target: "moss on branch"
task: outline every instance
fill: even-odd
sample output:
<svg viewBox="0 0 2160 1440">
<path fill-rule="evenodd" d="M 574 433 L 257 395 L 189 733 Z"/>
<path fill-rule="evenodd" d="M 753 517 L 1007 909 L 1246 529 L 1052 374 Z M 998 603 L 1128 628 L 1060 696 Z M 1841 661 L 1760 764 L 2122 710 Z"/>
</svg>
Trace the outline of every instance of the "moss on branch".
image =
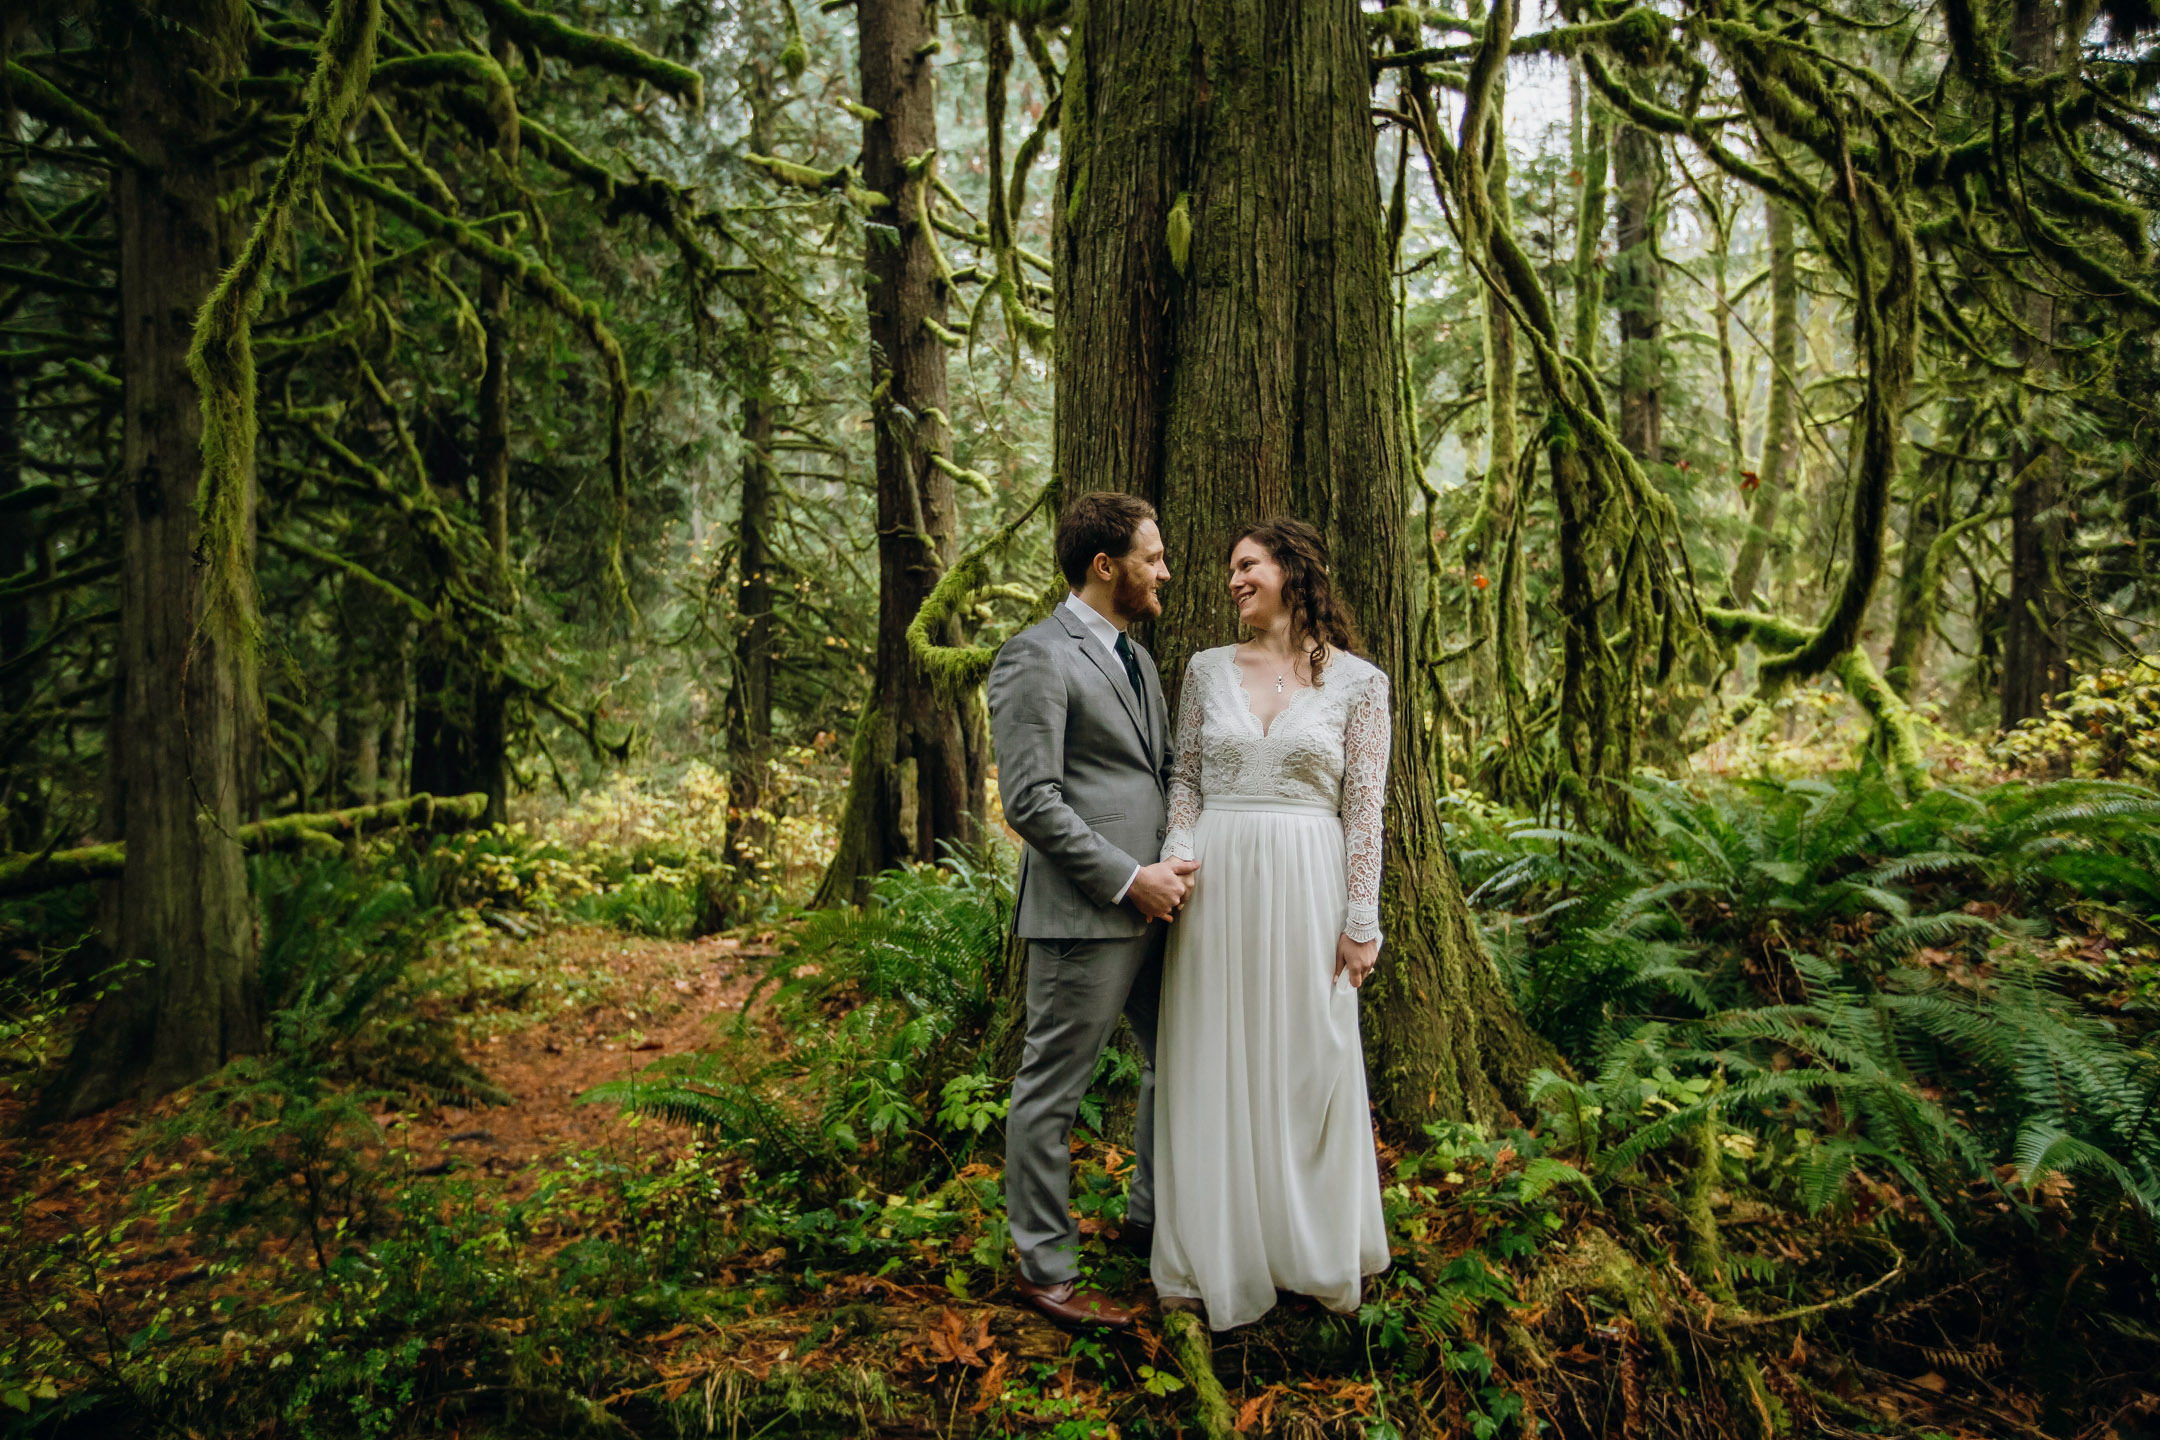
<svg viewBox="0 0 2160 1440">
<path fill-rule="evenodd" d="M 644 82 L 694 108 L 702 107 L 702 78 L 696 70 L 668 61 L 624 40 L 572 26 L 510 0 L 480 0 L 481 8 L 518 44 L 575 63 Z"/>
<path fill-rule="evenodd" d="M 927 595 L 905 631 L 910 652 L 940 695 L 954 702 L 971 693 L 984 682 L 998 651 L 996 644 L 955 645 L 936 639 L 988 589 L 990 561 L 1010 546 L 1028 520 L 1054 496 L 1059 485 L 1053 477 L 1020 514 L 955 560 Z"/>
<path fill-rule="evenodd" d="M 346 838 L 403 825 L 444 832 L 469 827 L 485 815 L 488 797 L 483 792 L 452 797 L 421 794 L 390 802 L 329 812 L 290 815 L 243 825 L 236 832 L 244 852 L 252 854 L 295 849 L 318 843 L 321 837 Z M 40 855 L 0 856 L 0 897 L 32 893 L 62 886 L 119 877 L 125 867 L 126 843 L 121 841 Z"/>
<path fill-rule="evenodd" d="M 1919 742 L 1918 720 L 1908 705 L 1882 677 L 1863 648 L 1856 644 L 1838 654 L 1829 667 L 1852 699 L 1869 715 L 1874 726 L 1869 745 L 1885 762 L 1909 796 L 1929 788 L 1928 767 Z M 1799 648 L 1815 634 L 1805 625 L 1762 613 L 1705 606 L 1703 616 L 1711 633 L 1726 644 L 1753 643 L 1763 650 L 1785 652 Z"/>
<path fill-rule="evenodd" d="M 519 134 L 519 115 L 515 92 L 508 76 L 494 57 L 480 52 L 458 50 L 406 56 L 376 63 L 370 79 L 371 88 L 389 87 L 422 88 L 448 85 L 473 88 L 482 95 L 486 118 L 493 133 L 486 138 L 507 152 L 515 151 Z"/>
<path fill-rule="evenodd" d="M 83 135 L 116 159 L 139 170 L 151 168 L 96 112 L 35 71 L 11 60 L 5 64 L 6 77 L 15 101 L 25 112 Z"/>
<path fill-rule="evenodd" d="M 243 706 L 256 705 L 255 668 L 261 633 L 253 568 L 254 521 L 251 497 L 258 430 L 251 328 L 264 300 L 270 266 L 286 244 L 297 205 L 313 192 L 325 153 L 342 137 L 347 118 L 365 92 L 381 18 L 380 0 L 336 0 L 326 23 L 315 70 L 308 83 L 303 113 L 246 243 L 199 313 L 186 363 L 200 393 L 203 420 L 201 473 L 196 503 L 202 526 L 197 561 L 203 565 L 203 624 L 236 668 Z"/>
<path fill-rule="evenodd" d="M 833 191 L 841 192 L 855 208 L 864 213 L 888 208 L 892 202 L 886 196 L 861 185 L 852 166 L 845 165 L 823 170 L 774 157 L 746 151 L 741 156 L 743 161 L 761 170 L 782 184 L 814 193 Z"/>
<path fill-rule="evenodd" d="M 328 173 L 348 189 L 399 216 L 424 234 L 446 242 L 472 260 L 491 269 L 522 291 L 584 330 L 602 360 L 609 381 L 610 398 L 607 464 L 611 480 L 614 515 L 607 562 L 607 584 L 612 598 L 634 615 L 623 565 L 623 548 L 629 505 L 626 448 L 627 418 L 631 393 L 624 351 L 595 303 L 581 299 L 545 263 L 527 258 L 493 241 L 477 226 L 450 216 L 334 157 L 326 162 Z"/>
</svg>

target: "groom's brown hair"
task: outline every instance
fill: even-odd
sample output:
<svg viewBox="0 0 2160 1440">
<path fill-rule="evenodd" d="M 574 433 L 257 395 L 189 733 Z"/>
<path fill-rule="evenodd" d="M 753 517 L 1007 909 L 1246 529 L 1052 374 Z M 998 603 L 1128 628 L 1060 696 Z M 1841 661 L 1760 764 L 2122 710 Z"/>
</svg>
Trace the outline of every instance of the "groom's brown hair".
<svg viewBox="0 0 2160 1440">
<path fill-rule="evenodd" d="M 1139 524 L 1158 520 L 1153 505 L 1131 494 L 1104 491 L 1081 494 L 1065 508 L 1055 531 L 1054 548 L 1059 567 L 1069 585 L 1076 590 L 1083 584 L 1094 558 L 1100 553 L 1119 560 L 1131 552 Z"/>
</svg>

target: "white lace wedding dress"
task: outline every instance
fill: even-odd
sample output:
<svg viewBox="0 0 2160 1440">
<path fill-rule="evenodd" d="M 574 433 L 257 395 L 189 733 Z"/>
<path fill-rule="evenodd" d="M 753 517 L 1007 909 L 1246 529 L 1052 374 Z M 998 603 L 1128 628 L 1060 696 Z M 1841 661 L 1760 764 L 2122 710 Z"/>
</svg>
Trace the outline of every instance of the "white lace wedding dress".
<svg viewBox="0 0 2160 1440">
<path fill-rule="evenodd" d="M 1358 1019 L 1358 990 L 1334 974 L 1338 936 L 1377 939 L 1383 805 L 1389 740 L 1389 686 L 1384 672 L 1358 657 L 1337 654 L 1324 668 L 1321 686 L 1301 692 L 1264 728 L 1254 714 L 1231 646 L 1193 656 L 1180 699 L 1164 856 L 1199 860 L 1193 895 L 1170 929 L 1158 1030 L 1155 1141 L 1156 1219 L 1152 1272 L 1159 1295 L 1201 1299 L 1214 1330 L 1250 1323 L 1274 1305 L 1278 1289 L 1312 1295 L 1337 1312 L 1357 1309 L 1363 1276 L 1385 1269 L 1388 1258 Z"/>
</svg>

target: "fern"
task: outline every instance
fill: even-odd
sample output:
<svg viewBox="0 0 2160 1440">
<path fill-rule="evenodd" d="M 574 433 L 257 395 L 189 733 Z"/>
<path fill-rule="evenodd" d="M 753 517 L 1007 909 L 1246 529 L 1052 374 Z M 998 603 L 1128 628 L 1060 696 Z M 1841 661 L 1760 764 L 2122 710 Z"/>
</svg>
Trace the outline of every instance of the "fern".
<svg viewBox="0 0 2160 1440">
<path fill-rule="evenodd" d="M 1971 792 L 1940 788 L 1908 804 L 1878 778 L 1693 786 L 1646 778 L 1631 789 L 1647 842 L 1632 856 L 1549 827 L 1515 826 L 1501 832 L 1518 852 L 1488 851 L 1477 903 L 1514 907 L 1488 930 L 1525 1013 L 1594 1079 L 1582 1083 L 1545 1072 L 1533 1084 L 1535 1102 L 1560 1137 L 1608 1176 L 1644 1165 L 1693 1136 L 1708 1116 L 1795 1152 L 1796 1199 L 1811 1210 L 1836 1204 L 1859 1171 L 1901 1187 L 1947 1232 L 1970 1192 L 2026 1200 L 2053 1174 L 2074 1174 L 2092 1204 L 2114 1194 L 2151 1215 L 2160 1199 L 2160 1063 L 2034 968 L 2007 959 L 1994 947 L 2007 936 L 2045 933 L 2045 920 L 1986 917 L 2008 899 L 2093 906 L 2150 926 L 2160 906 L 2160 798 L 2134 786 L 2088 780 Z M 1926 949 L 1993 964 L 1956 985 L 1912 959 Z M 1996 1172 L 2012 1156 L 2022 1195 L 2004 1191 Z"/>
<path fill-rule="evenodd" d="M 764 1174 L 794 1173 L 811 1190 L 864 1183 L 864 1168 L 898 1185 L 920 1185 L 927 1179 L 908 1139 L 936 1112 L 948 1084 L 972 1057 L 969 1048 L 991 1011 L 993 966 L 1002 949 L 1012 903 L 1008 855 L 995 851 L 949 854 L 945 868 L 921 866 L 890 872 L 876 880 L 869 906 L 807 915 L 752 987 L 726 1045 L 711 1053 L 661 1061 L 634 1077 L 592 1088 L 583 1098 L 700 1130 L 713 1140 L 741 1149 Z M 753 1019 L 759 1005 L 791 1036 L 784 1060 L 760 1061 Z M 935 1149 L 945 1161 L 963 1162 L 987 1122 Z"/>
</svg>

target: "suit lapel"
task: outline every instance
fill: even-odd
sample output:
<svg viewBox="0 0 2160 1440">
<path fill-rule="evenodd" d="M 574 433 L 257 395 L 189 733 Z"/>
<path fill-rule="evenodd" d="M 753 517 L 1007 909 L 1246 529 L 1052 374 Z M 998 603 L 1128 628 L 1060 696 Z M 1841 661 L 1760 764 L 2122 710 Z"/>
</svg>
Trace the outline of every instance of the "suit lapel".
<svg viewBox="0 0 2160 1440">
<path fill-rule="evenodd" d="M 1085 627 L 1082 622 L 1067 612 L 1061 602 L 1056 612 L 1058 618 L 1085 656 L 1105 677 L 1137 730 L 1143 749 L 1147 746 L 1148 726 L 1139 708 L 1139 702 L 1120 664 Z"/>
</svg>

